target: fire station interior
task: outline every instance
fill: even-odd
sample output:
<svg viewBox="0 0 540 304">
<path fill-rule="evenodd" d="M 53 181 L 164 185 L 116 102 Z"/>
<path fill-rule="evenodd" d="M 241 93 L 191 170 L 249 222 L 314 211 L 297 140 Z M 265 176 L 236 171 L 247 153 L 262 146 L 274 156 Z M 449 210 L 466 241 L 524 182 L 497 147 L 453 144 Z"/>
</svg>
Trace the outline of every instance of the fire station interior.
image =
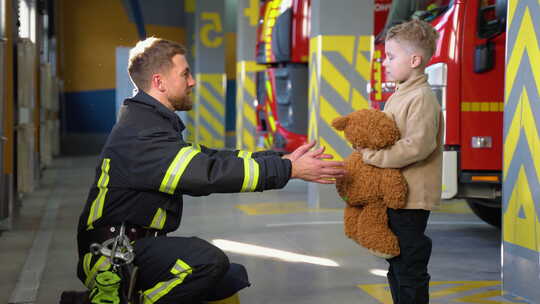
<svg viewBox="0 0 540 304">
<path fill-rule="evenodd" d="M 135 89 L 126 72 L 130 49 L 138 41 L 153 36 L 181 43 L 189 50 L 187 58 L 197 84 L 193 92 L 194 110 L 176 113 L 187 126 L 182 135 L 187 142 L 212 148 L 245 151 L 277 150 L 288 154 L 305 142 L 314 140 L 337 160 L 344 160 L 355 151 L 342 133 L 331 126 L 334 119 L 365 107 L 384 110 L 385 102 L 397 87 L 385 74 L 385 34 L 389 27 L 414 18 L 429 22 L 439 34 L 438 46 L 426 69 L 429 84 L 439 101 L 444 119 L 441 202 L 431 211 L 426 231 L 433 245 L 429 266 L 431 303 L 540 303 L 540 178 L 540 65 L 540 6 L 539 0 L 167 0 L 154 1 L 132 0 L 0 0 L 0 179 L 0 303 L 59 303 L 61 292 L 87 288 L 76 277 L 77 254 L 76 233 L 78 220 L 95 177 L 99 154 L 117 119 L 121 104 Z M 291 179 L 283 189 L 251 193 L 215 194 L 199 197 L 185 195 L 181 225 L 171 236 L 197 236 L 222 249 L 231 261 L 246 266 L 251 286 L 240 291 L 234 303 L 393 303 L 387 279 L 388 262 L 344 235 L 344 201 L 333 186 Z"/>
</svg>

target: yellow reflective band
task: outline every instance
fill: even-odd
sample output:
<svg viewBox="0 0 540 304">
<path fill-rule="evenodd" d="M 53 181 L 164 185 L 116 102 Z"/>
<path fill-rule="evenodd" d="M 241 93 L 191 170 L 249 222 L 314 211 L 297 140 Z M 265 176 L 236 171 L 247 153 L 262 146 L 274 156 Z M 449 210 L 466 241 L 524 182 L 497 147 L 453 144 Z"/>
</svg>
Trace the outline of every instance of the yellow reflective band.
<svg viewBox="0 0 540 304">
<path fill-rule="evenodd" d="M 256 188 L 258 184 L 259 176 L 259 165 L 254 159 L 248 158 L 244 158 L 244 179 L 242 187 L 241 192 L 250 192 L 255 191 Z"/>
<path fill-rule="evenodd" d="M 461 111 L 464 112 L 503 112 L 504 110 L 504 103 L 502 102 L 462 102 L 461 105 Z"/>
<path fill-rule="evenodd" d="M 97 183 L 97 187 L 99 188 L 99 192 L 97 196 L 93 202 L 90 209 L 89 216 L 87 222 L 87 230 L 94 229 L 92 224 L 102 216 L 103 208 L 106 194 L 108 190 L 107 186 L 109 181 L 109 174 L 108 174 L 110 167 L 110 159 L 105 158 L 102 163 L 101 171 L 102 171 L 101 175 Z"/>
<path fill-rule="evenodd" d="M 150 228 L 161 230 L 162 230 L 165 224 L 166 220 L 166 215 L 167 217 L 166 211 L 161 208 L 158 208 L 153 218 Z"/>
<path fill-rule="evenodd" d="M 179 181 L 185 170 L 194 156 L 201 152 L 191 147 L 183 147 L 178 153 L 172 162 L 167 171 L 162 181 L 159 191 L 170 194 L 174 194 Z"/>
<path fill-rule="evenodd" d="M 152 289 L 147 290 L 143 293 L 144 297 L 144 304 L 152 304 L 158 301 L 162 297 L 169 292 L 176 286 L 180 284 L 184 281 L 185 277 L 192 273 L 192 268 L 184 262 L 178 259 L 170 272 L 177 277 L 164 282 L 157 283 Z"/>
<path fill-rule="evenodd" d="M 88 253 L 84 255 L 83 262 L 83 268 L 85 276 L 88 277 L 90 271 L 91 261 L 93 255 L 92 253 Z"/>
<path fill-rule="evenodd" d="M 92 289 L 94 284 L 95 284 L 94 279 L 97 274 L 98 271 L 104 271 L 109 269 L 110 267 L 110 263 L 107 257 L 101 256 L 96 262 L 92 268 L 92 269 L 88 271 L 89 272 L 84 274 L 86 274 L 85 285 L 86 286 L 90 289 Z M 86 253 L 84 261 L 86 262 L 87 260 L 87 255 L 92 255 L 91 253 Z M 91 256 L 88 258 L 88 262 L 89 264 L 91 260 Z M 88 264 L 87 268 L 90 268 L 90 265 Z"/>
<path fill-rule="evenodd" d="M 197 144 L 193 143 L 192 146 L 195 150 L 201 151 L 201 148 L 199 144 Z"/>
<path fill-rule="evenodd" d="M 252 152 L 244 151 L 240 150 L 238 153 L 238 157 L 241 158 L 251 158 Z"/>
<path fill-rule="evenodd" d="M 173 274 L 178 276 L 183 275 L 183 277 L 187 276 L 187 275 L 192 273 L 192 269 L 188 264 L 183 261 L 179 259 L 177 259 L 176 263 L 170 271 Z"/>
</svg>

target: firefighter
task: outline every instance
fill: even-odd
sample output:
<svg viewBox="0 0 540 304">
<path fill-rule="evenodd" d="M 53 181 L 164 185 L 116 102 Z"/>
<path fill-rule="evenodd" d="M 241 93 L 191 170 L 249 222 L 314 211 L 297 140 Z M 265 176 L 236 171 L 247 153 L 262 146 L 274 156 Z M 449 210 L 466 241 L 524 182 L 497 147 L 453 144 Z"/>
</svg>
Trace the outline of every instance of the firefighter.
<svg viewBox="0 0 540 304">
<path fill-rule="evenodd" d="M 179 228 L 182 214 L 182 195 L 202 196 L 217 193 L 249 192 L 283 188 L 292 177 L 312 182 L 330 184 L 343 173 L 342 162 L 327 160 L 332 157 L 324 152 L 324 148 L 312 149 L 316 143 L 306 144 L 289 154 L 267 151 L 251 153 L 242 151 L 222 151 L 188 143 L 181 136 L 185 126 L 174 111 L 189 111 L 192 107 L 190 96 L 195 83 L 186 59 L 186 49 L 177 43 L 153 37 L 140 42 L 130 51 L 128 72 L 138 91 L 135 96 L 124 101 L 119 119 L 108 138 L 100 156 L 95 178 L 79 221 L 78 230 L 78 277 L 91 291 L 89 296 L 92 303 L 119 303 L 118 292 L 109 287 L 119 279 L 110 274 L 110 265 L 105 257 L 90 253 L 89 246 L 93 243 L 100 243 L 114 236 L 123 224 L 133 245 L 135 253 L 134 265 L 138 267 L 137 288 L 142 293 L 145 303 L 197 303 L 222 300 L 235 296 L 237 291 L 249 285 L 243 265 L 230 264 L 227 257 L 221 250 L 204 240 L 194 237 L 168 237 L 164 235 Z"/>
</svg>

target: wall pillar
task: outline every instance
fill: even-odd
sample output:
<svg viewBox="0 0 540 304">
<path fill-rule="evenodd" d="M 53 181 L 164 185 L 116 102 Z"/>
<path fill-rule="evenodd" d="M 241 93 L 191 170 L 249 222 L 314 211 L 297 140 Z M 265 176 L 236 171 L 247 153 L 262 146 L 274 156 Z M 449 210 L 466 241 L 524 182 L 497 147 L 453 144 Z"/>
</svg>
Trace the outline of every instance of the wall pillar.
<svg viewBox="0 0 540 304">
<path fill-rule="evenodd" d="M 259 12 L 259 0 L 238 0 L 237 19 L 237 84 L 236 105 L 237 109 L 236 124 L 236 148 L 242 150 L 254 151 L 257 147 L 257 125 L 255 109 L 256 95 L 256 72 L 264 70 L 264 66 L 255 64 L 255 56 L 256 34 Z"/>
<path fill-rule="evenodd" d="M 540 0 L 508 0 L 507 30 L 506 75 L 504 112 L 503 203 L 503 256 L 502 263 L 503 291 L 522 297 L 533 303 L 540 303 L 540 290 L 534 286 L 540 286 L 540 221 L 540 133 L 540 106 L 539 102 L 540 76 L 540 66 L 536 63 L 540 57 Z"/>
<path fill-rule="evenodd" d="M 337 5 L 333 1 L 319 0 L 312 0 L 309 70 L 309 103 L 308 134 L 309 140 L 317 140 L 318 144 L 326 147 L 326 152 L 333 154 L 336 160 L 341 160 L 352 152 L 351 146 L 345 139 L 342 133 L 332 128 L 331 123 L 333 119 L 359 109 L 368 107 L 368 95 L 366 91 L 366 85 L 369 81 L 370 69 L 370 54 L 372 42 L 374 4 L 370 1 L 343 0 Z M 338 196 L 334 186 L 314 184 L 310 183 L 308 187 L 308 204 L 311 208 L 344 206 L 342 202 Z"/>
<path fill-rule="evenodd" d="M 196 67 L 194 58 L 195 52 L 195 16 L 196 0 L 184 0 L 184 13 L 185 21 L 186 41 L 185 45 L 188 50 L 188 53 L 186 58 L 190 66 L 193 74 L 196 70 Z M 186 127 L 185 135 L 185 139 L 190 142 L 194 141 L 195 130 L 194 126 L 195 110 L 185 112 L 177 112 L 184 123 Z M 193 94 L 191 98 L 195 98 L 195 94 Z"/>
<path fill-rule="evenodd" d="M 225 148 L 225 94 L 226 90 L 224 28 L 225 4 L 224 0 L 197 0 L 195 11 L 195 51 L 194 55 L 195 69 L 195 76 L 197 83 L 195 91 L 194 112 L 194 142 L 200 144 L 214 148 Z"/>
<path fill-rule="evenodd" d="M 3 109 L 0 121 L 2 123 L 0 135 L 1 156 L 0 187 L 2 193 L 0 193 L 0 230 L 6 230 L 11 229 L 12 223 L 12 217 L 14 202 L 14 126 L 14 84 L 13 80 L 14 76 L 14 54 L 13 49 L 15 38 L 15 10 L 13 0 L 5 0 L 3 9 L 5 16 L 3 19 L 5 31 L 0 34 L 7 39 L 0 43 L 2 55 L 2 68 L 3 77 L 1 78 L 3 90 L 0 91 L 2 95 L 2 105 Z"/>
</svg>

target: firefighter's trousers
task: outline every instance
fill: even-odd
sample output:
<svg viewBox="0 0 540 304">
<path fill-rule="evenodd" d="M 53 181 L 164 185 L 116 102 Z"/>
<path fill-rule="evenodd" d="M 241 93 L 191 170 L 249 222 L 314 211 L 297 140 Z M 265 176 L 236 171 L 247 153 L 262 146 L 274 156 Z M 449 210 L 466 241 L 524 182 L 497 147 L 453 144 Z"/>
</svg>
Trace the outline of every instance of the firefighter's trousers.
<svg viewBox="0 0 540 304">
<path fill-rule="evenodd" d="M 166 304 L 189 303 L 197 304 L 209 301 L 214 301 L 229 298 L 242 288 L 249 286 L 246 270 L 242 265 L 229 263 L 227 256 L 218 248 L 204 240 L 194 237 L 174 237 L 160 236 L 143 238 L 134 242 L 135 257 L 134 264 L 138 269 L 136 283 L 137 289 L 144 294 L 144 303 Z M 87 287 L 91 289 L 93 284 L 92 280 L 98 272 L 110 269 L 105 258 L 87 255 L 80 258 L 78 269 L 79 277 Z"/>
</svg>

